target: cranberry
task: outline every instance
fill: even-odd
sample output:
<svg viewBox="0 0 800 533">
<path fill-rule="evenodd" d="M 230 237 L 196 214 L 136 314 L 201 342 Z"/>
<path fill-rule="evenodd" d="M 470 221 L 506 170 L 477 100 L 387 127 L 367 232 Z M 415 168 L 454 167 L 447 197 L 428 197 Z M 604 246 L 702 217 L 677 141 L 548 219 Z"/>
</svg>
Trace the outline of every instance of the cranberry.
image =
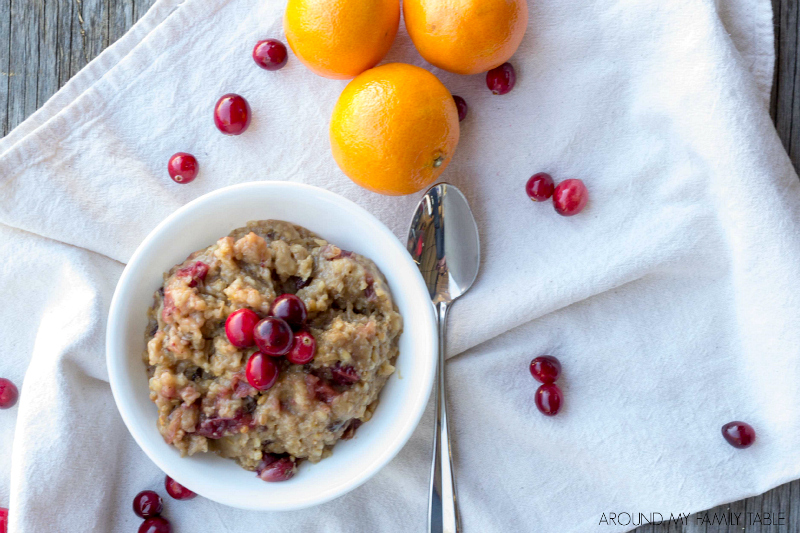
<svg viewBox="0 0 800 533">
<path fill-rule="evenodd" d="M 9 409 L 16 404 L 19 396 L 19 392 L 16 386 L 9 380 L 4 378 L 0 378 L 0 409 Z"/>
<path fill-rule="evenodd" d="M 8 519 L 8 509 L 4 508 L 0 508 L 0 533 L 7 533 Z"/>
<path fill-rule="evenodd" d="M 188 287 L 195 287 L 200 283 L 204 282 L 209 270 L 209 266 L 205 263 L 198 261 L 192 265 L 182 268 L 175 273 L 175 277 L 189 277 Z M 166 299 L 168 295 L 165 295 L 165 311 L 167 307 Z"/>
<path fill-rule="evenodd" d="M 133 510 L 140 518 L 150 518 L 160 515 L 163 510 L 163 503 L 161 497 L 155 492 L 151 490 L 146 490 L 137 494 L 133 501 Z"/>
<path fill-rule="evenodd" d="M 302 299 L 292 294 L 282 294 L 275 299 L 271 306 L 269 314 L 274 317 L 279 318 L 287 322 L 294 330 L 298 330 L 305 322 L 307 318 L 307 309 Z"/>
<path fill-rule="evenodd" d="M 289 456 L 277 456 L 273 454 L 266 454 L 264 458 L 257 468 L 257 476 L 264 481 L 271 482 L 277 482 L 289 480 L 296 474 L 296 464 Z"/>
<path fill-rule="evenodd" d="M 311 374 L 306 374 L 304 378 L 308 393 L 310 397 L 326 403 L 330 405 L 338 397 L 340 393 L 335 390 L 330 384 L 316 376 Z"/>
<path fill-rule="evenodd" d="M 554 383 L 559 377 L 561 370 L 561 365 L 557 358 L 547 355 L 543 356 L 540 356 L 533 359 L 530 365 L 530 371 L 532 376 L 538 381 L 545 384 Z"/>
<path fill-rule="evenodd" d="M 275 383 L 278 377 L 279 369 L 273 360 L 260 352 L 256 352 L 249 359 L 246 366 L 246 374 L 248 382 L 250 385 L 260 391 L 265 391 L 271 388 Z"/>
<path fill-rule="evenodd" d="M 189 183 L 195 179 L 199 170 L 198 162 L 194 156 L 190 154 L 182 152 L 178 152 L 169 159 L 168 166 L 168 172 L 172 180 L 180 184 L 184 184 Z"/>
<path fill-rule="evenodd" d="M 303 330 L 294 335 L 292 346 L 286 357 L 291 363 L 303 365 L 308 363 L 314 358 L 316 349 L 316 340 L 309 331 Z"/>
<path fill-rule="evenodd" d="M 503 95 L 511 91 L 515 84 L 516 76 L 514 67 L 509 63 L 505 63 L 487 72 L 486 77 L 486 83 L 488 88 L 496 95 Z"/>
<path fill-rule="evenodd" d="M 183 486 L 169 476 L 166 476 L 165 481 L 165 487 L 167 492 L 173 499 L 180 500 L 186 500 L 195 498 L 197 496 L 194 492 Z"/>
<path fill-rule="evenodd" d="M 734 447 L 741 449 L 746 448 L 752 445 L 756 438 L 756 433 L 752 426 L 744 422 L 738 421 L 733 421 L 724 425 L 721 430 L 723 436 L 728 443 Z"/>
<path fill-rule="evenodd" d="M 553 195 L 553 201 L 555 209 L 558 213 L 564 216 L 572 216 L 581 212 L 587 204 L 588 198 L 588 192 L 583 182 L 578 179 L 568 179 L 558 184 Z"/>
<path fill-rule="evenodd" d="M 240 135 L 246 130 L 250 122 L 250 107 L 246 100 L 241 96 L 234 94 L 226 94 L 219 99 L 214 110 L 214 122 L 218 129 L 223 133 L 229 135 Z"/>
<path fill-rule="evenodd" d="M 287 49 L 283 43 L 274 39 L 267 39 L 258 42 L 253 49 L 252 56 L 255 62 L 264 69 L 272 71 L 281 69 L 286 63 L 288 58 Z"/>
<path fill-rule="evenodd" d="M 242 427 L 249 426 L 252 421 L 250 415 L 241 413 L 234 418 L 223 418 L 219 417 L 205 418 L 201 414 L 200 421 L 196 427 L 195 434 L 214 440 L 219 439 L 227 435 L 238 433 Z"/>
<path fill-rule="evenodd" d="M 342 385 L 350 385 L 359 381 L 360 377 L 358 371 L 353 366 L 349 365 L 342 366 L 338 361 L 331 369 L 332 376 L 334 381 Z"/>
<path fill-rule="evenodd" d="M 257 394 L 256 393 L 247 381 L 245 371 L 241 371 L 231 377 L 231 388 L 233 391 L 234 398 L 244 398 L 250 396 Z"/>
<path fill-rule="evenodd" d="M 457 107 L 459 122 L 463 121 L 466 117 L 468 112 L 468 106 L 466 102 L 462 97 L 453 94 L 453 98 Z"/>
<path fill-rule="evenodd" d="M 137 533 L 172 533 L 172 528 L 170 522 L 161 517 L 153 517 L 145 520 L 140 526 Z"/>
<path fill-rule="evenodd" d="M 547 200 L 553 195 L 554 189 L 554 183 L 552 177 L 546 173 L 536 173 L 526 182 L 526 192 L 530 199 L 537 202 Z"/>
<path fill-rule="evenodd" d="M 562 393 L 560 389 L 557 385 L 552 383 L 540 385 L 535 394 L 535 403 L 540 412 L 548 416 L 554 416 L 559 412 L 562 400 Z"/>
<path fill-rule="evenodd" d="M 291 349 L 293 337 L 293 333 L 291 328 L 285 320 L 273 317 L 268 317 L 257 323 L 254 330 L 254 336 L 255 342 L 261 352 L 267 355 L 274 356 L 280 356 L 284 355 Z"/>
<path fill-rule="evenodd" d="M 228 317 L 225 324 L 225 329 L 226 335 L 230 343 L 236 347 L 241 348 L 246 348 L 251 346 L 255 343 L 254 338 L 254 329 L 259 320 L 258 316 L 254 311 L 244 308 L 233 312 Z"/>
</svg>

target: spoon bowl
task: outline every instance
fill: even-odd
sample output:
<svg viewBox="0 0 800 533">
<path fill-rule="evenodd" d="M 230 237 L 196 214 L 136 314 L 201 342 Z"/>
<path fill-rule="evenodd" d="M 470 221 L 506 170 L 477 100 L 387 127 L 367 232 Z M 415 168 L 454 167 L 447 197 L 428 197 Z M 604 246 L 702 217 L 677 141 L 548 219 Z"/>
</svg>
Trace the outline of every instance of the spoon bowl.
<svg viewBox="0 0 800 533">
<path fill-rule="evenodd" d="M 407 248 L 420 269 L 434 304 L 444 301 L 449 303 L 461 296 L 472 286 L 478 274 L 480 263 L 480 245 L 477 225 L 466 198 L 460 190 L 452 185 L 440 183 L 428 190 L 415 211 L 410 227 Z"/>
</svg>

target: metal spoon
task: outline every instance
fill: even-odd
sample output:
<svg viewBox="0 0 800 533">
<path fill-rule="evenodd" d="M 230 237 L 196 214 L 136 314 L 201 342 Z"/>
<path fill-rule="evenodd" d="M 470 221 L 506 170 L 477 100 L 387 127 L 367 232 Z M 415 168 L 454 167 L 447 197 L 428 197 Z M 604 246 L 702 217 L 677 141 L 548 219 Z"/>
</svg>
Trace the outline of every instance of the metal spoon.
<svg viewBox="0 0 800 533">
<path fill-rule="evenodd" d="M 431 188 L 421 200 L 413 217 L 409 231 L 407 247 L 422 273 L 438 315 L 439 333 L 439 352 L 435 418 L 434 447 L 428 511 L 428 533 L 460 533 L 461 529 L 446 407 L 446 393 L 444 369 L 447 314 L 451 304 L 471 287 L 477 275 L 480 264 L 480 246 L 477 225 L 466 199 L 461 191 L 453 185 L 442 183 Z"/>
</svg>

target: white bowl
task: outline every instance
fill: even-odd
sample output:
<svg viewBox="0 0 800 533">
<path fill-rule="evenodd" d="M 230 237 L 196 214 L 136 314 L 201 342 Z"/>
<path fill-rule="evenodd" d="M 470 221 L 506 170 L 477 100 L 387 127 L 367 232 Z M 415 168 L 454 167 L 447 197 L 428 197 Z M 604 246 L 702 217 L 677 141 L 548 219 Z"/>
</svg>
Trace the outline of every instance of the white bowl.
<svg viewBox="0 0 800 533">
<path fill-rule="evenodd" d="M 229 506 L 252 510 L 288 510 L 314 506 L 342 495 L 365 482 L 392 459 L 406 443 L 419 422 L 429 397 L 434 377 L 437 345 L 433 308 L 420 273 L 402 244 L 383 224 L 359 206 L 335 194 L 319 188 L 288 182 L 255 182 L 224 188 L 206 195 L 182 207 L 156 227 L 135 252 L 118 282 L 109 313 L 106 347 L 110 384 L 121 416 L 138 445 L 169 476 L 204 497 Z M 177 450 L 164 442 L 156 427 L 157 409 L 150 400 L 145 367 L 141 357 L 145 349 L 146 312 L 166 270 L 184 260 L 190 253 L 208 246 L 250 220 L 280 219 L 304 226 L 334 244 L 372 259 L 385 276 L 404 321 L 396 373 L 391 376 L 380 396 L 380 403 L 371 420 L 359 429 L 354 439 L 336 444 L 332 456 L 316 464 L 303 462 L 296 476 L 287 482 L 266 483 L 233 462 L 210 453 L 181 458 Z"/>
</svg>

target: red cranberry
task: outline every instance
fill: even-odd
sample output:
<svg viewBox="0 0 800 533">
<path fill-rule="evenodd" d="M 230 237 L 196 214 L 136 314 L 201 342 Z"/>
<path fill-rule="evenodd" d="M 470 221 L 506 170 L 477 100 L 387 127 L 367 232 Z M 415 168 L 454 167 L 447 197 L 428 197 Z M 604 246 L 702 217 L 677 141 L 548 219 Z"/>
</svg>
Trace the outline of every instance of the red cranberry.
<svg viewBox="0 0 800 533">
<path fill-rule="evenodd" d="M 568 179 L 558 184 L 553 195 L 553 199 L 555 210 L 560 214 L 564 216 L 572 216 L 581 212 L 587 204 L 588 198 L 588 192 L 583 182 L 578 179 Z"/>
<path fill-rule="evenodd" d="M 535 394 L 535 403 L 540 412 L 548 416 L 554 416 L 559 412 L 562 400 L 562 393 L 560 389 L 557 385 L 552 383 L 540 385 Z"/>
<path fill-rule="evenodd" d="M 326 403 L 330 405 L 340 394 L 326 381 L 312 374 L 305 374 L 304 378 L 309 397 Z"/>
<path fill-rule="evenodd" d="M 184 184 L 189 183 L 195 179 L 199 170 L 198 162 L 193 155 L 182 152 L 174 154 L 169 160 L 168 165 L 168 172 L 172 180 L 180 184 Z"/>
<path fill-rule="evenodd" d="M 332 377 L 335 382 L 341 385 L 352 385 L 360 380 L 360 376 L 357 370 L 351 365 L 341 365 L 338 361 L 331 369 Z"/>
<path fill-rule="evenodd" d="M 515 84 L 516 76 L 514 67 L 509 63 L 505 63 L 487 72 L 486 77 L 486 83 L 488 88 L 496 95 L 503 95 L 511 91 Z"/>
<path fill-rule="evenodd" d="M 278 367 L 273 360 L 260 352 L 256 352 L 249 359 L 246 366 L 246 375 L 248 383 L 253 387 L 260 391 L 265 391 L 271 388 L 275 383 L 279 373 Z"/>
<path fill-rule="evenodd" d="M 145 520 L 140 526 L 137 533 L 172 533 L 171 523 L 162 517 L 153 517 Z"/>
<path fill-rule="evenodd" d="M 19 396 L 19 392 L 16 386 L 9 380 L 4 378 L 0 378 L 0 409 L 9 409 L 16 404 Z"/>
<path fill-rule="evenodd" d="M 561 365 L 558 359 L 552 356 L 547 355 L 534 358 L 530 365 L 530 371 L 532 376 L 538 381 L 545 384 L 554 383 L 559 377 L 561 370 Z"/>
<path fill-rule="evenodd" d="M 227 435 L 234 433 L 238 433 L 241 428 L 249 424 L 249 414 L 246 420 L 245 415 L 241 414 L 236 418 L 224 418 L 218 417 L 204 418 L 205 414 L 200 416 L 200 422 L 196 425 L 195 434 L 214 440 L 219 439 Z"/>
<path fill-rule="evenodd" d="M 285 321 L 295 330 L 301 329 L 307 318 L 307 309 L 302 299 L 292 294 L 282 294 L 275 299 L 271 306 L 269 315 L 274 317 L 279 318 Z"/>
<path fill-rule="evenodd" d="M 198 260 L 196 263 L 178 270 L 175 274 L 176 277 L 189 277 L 189 287 L 195 287 L 204 281 L 209 271 L 209 265 Z M 165 310 L 167 306 L 165 301 Z"/>
<path fill-rule="evenodd" d="M 8 519 L 8 509 L 4 508 L 0 508 L 0 533 L 7 533 Z"/>
<path fill-rule="evenodd" d="M 280 356 L 284 355 L 291 349 L 293 337 L 293 333 L 291 328 L 285 320 L 274 317 L 268 317 L 257 323 L 254 330 L 254 340 L 260 351 L 267 355 L 274 356 Z"/>
<path fill-rule="evenodd" d="M 133 501 L 133 510 L 140 518 L 150 518 L 160 515 L 163 510 L 163 503 L 161 497 L 155 492 L 151 490 L 146 490 L 137 494 Z"/>
<path fill-rule="evenodd" d="M 165 487 L 167 492 L 173 499 L 180 500 L 186 500 L 195 498 L 197 496 L 194 492 L 183 486 L 169 476 L 166 476 L 165 481 Z"/>
<path fill-rule="evenodd" d="M 289 456 L 280 457 L 273 454 L 267 454 L 257 468 L 257 476 L 264 481 L 271 482 L 277 482 L 289 480 L 296 474 L 296 464 Z"/>
<path fill-rule="evenodd" d="M 751 446 L 754 442 L 756 438 L 756 433 L 752 426 L 744 422 L 738 421 L 733 421 L 724 425 L 721 430 L 723 436 L 729 444 L 736 448 L 742 449 Z"/>
<path fill-rule="evenodd" d="M 254 338 L 254 329 L 259 320 L 258 316 L 254 311 L 244 308 L 233 312 L 228 317 L 225 324 L 225 331 L 228 339 L 231 344 L 239 348 L 246 348 L 251 346 L 255 343 Z"/>
<path fill-rule="evenodd" d="M 532 200 L 537 202 L 547 200 L 553 195 L 554 189 L 554 183 L 552 177 L 546 173 L 536 173 L 526 182 L 526 192 L 530 198 Z"/>
<path fill-rule="evenodd" d="M 229 135 L 240 135 L 246 130 L 250 122 L 250 108 L 248 102 L 241 96 L 234 94 L 226 94 L 219 99 L 214 110 L 214 122 L 218 129 L 223 133 Z"/>
<path fill-rule="evenodd" d="M 468 106 L 466 102 L 462 97 L 453 94 L 453 98 L 457 107 L 459 122 L 463 121 L 466 117 L 468 112 Z"/>
<path fill-rule="evenodd" d="M 253 49 L 252 56 L 255 62 L 261 67 L 267 70 L 273 71 L 281 69 L 286 63 L 288 58 L 287 50 L 284 44 L 277 40 L 273 39 L 267 39 L 258 42 Z"/>
<path fill-rule="evenodd" d="M 314 358 L 316 349 L 316 340 L 309 331 L 303 330 L 296 333 L 293 340 L 292 346 L 286 357 L 290 363 L 303 365 L 308 363 Z"/>
</svg>

